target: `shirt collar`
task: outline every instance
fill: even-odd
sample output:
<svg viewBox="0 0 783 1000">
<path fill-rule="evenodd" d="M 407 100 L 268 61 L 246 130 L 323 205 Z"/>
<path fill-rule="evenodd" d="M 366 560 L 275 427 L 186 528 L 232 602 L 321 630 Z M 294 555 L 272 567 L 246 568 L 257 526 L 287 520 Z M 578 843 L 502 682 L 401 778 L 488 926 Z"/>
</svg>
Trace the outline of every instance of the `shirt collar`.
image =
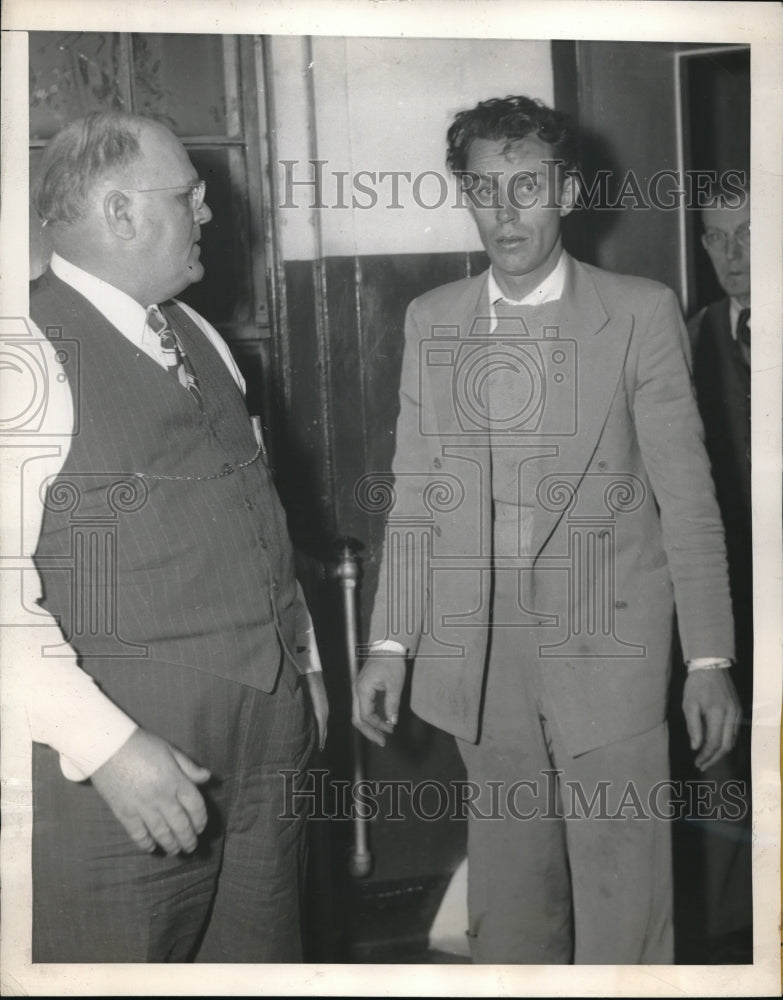
<svg viewBox="0 0 783 1000">
<path fill-rule="evenodd" d="M 531 292 L 520 300 L 513 300 L 506 297 L 499 287 L 492 268 L 490 268 L 488 280 L 488 290 L 490 306 L 493 307 L 496 302 L 501 301 L 507 302 L 513 305 L 538 305 L 557 300 L 561 298 L 565 287 L 566 271 L 566 253 L 562 250 L 557 264 L 551 273 Z"/>
<path fill-rule="evenodd" d="M 50 262 L 51 269 L 55 275 L 89 300 L 105 317 L 113 325 L 129 340 L 137 346 L 142 346 L 146 325 L 146 309 L 124 292 L 54 253 Z"/>
</svg>

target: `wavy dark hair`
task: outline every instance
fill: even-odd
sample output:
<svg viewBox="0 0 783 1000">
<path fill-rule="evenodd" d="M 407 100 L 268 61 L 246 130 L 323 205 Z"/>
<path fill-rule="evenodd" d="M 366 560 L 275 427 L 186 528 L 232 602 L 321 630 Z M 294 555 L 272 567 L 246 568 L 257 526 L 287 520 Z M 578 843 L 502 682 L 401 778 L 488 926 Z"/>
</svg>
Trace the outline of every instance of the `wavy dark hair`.
<svg viewBox="0 0 783 1000">
<path fill-rule="evenodd" d="M 578 147 L 576 134 L 567 116 L 544 105 L 541 101 L 523 96 L 509 96 L 505 98 L 494 98 L 481 102 L 473 108 L 457 114 L 447 133 L 447 166 L 457 176 L 465 172 L 470 145 L 475 139 L 506 140 L 508 146 L 530 135 L 536 136 L 553 147 L 553 158 L 561 161 L 561 169 L 566 171 L 578 169 Z"/>
</svg>

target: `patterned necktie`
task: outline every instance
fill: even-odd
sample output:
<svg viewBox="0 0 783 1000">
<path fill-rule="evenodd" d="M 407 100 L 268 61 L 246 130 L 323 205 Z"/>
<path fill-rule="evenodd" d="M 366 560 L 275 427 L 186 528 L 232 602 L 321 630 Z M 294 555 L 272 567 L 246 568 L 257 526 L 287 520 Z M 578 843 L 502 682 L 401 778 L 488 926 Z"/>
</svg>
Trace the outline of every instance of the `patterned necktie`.
<svg viewBox="0 0 783 1000">
<path fill-rule="evenodd" d="M 742 356 L 747 365 L 750 366 L 751 348 L 750 323 L 750 308 L 742 308 L 739 314 L 737 325 L 737 341 Z"/>
<path fill-rule="evenodd" d="M 204 409 L 203 399 L 196 374 L 180 342 L 172 328 L 157 306 L 151 306 L 147 311 L 147 325 L 159 338 L 166 369 L 185 388 L 190 392 L 202 410 Z"/>
</svg>

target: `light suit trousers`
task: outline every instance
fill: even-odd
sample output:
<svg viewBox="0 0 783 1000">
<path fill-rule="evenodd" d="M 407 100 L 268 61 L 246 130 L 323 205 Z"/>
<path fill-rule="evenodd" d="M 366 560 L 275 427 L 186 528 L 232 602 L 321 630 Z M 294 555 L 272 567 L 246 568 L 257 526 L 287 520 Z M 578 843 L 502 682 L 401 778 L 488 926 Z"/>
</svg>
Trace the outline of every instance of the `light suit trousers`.
<svg viewBox="0 0 783 1000">
<path fill-rule="evenodd" d="M 512 627 L 492 628 L 480 743 L 457 742 L 470 780 L 481 791 L 468 818 L 468 880 L 469 938 L 475 963 L 665 964 L 673 962 L 671 827 L 667 815 L 670 794 L 667 727 L 665 723 L 635 737 L 572 758 L 566 750 L 537 664 L 520 662 L 519 629 Z M 517 604 L 513 573 L 497 574 L 494 620 L 509 622 Z"/>
</svg>

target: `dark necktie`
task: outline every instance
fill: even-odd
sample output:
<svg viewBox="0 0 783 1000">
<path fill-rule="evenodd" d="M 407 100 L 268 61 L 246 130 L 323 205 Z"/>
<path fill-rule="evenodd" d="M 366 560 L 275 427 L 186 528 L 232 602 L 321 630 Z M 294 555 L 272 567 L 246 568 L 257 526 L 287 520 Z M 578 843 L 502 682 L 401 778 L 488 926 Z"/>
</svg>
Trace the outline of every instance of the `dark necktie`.
<svg viewBox="0 0 783 1000">
<path fill-rule="evenodd" d="M 741 355 L 746 364 L 750 367 L 751 347 L 750 322 L 750 308 L 742 308 L 739 314 L 737 325 L 737 341 Z"/>
<path fill-rule="evenodd" d="M 750 333 L 750 308 L 742 308 L 738 316 L 737 327 L 737 346 L 741 357 L 744 364 L 750 367 L 751 352 Z M 746 430 L 746 454 L 749 465 L 751 460 L 750 421 L 750 413 L 748 410 L 748 422 Z"/>
<path fill-rule="evenodd" d="M 196 374 L 176 334 L 167 320 L 157 306 L 151 306 L 147 311 L 147 323 L 150 328 L 159 338 L 167 370 L 178 382 L 182 386 L 190 392 L 202 410 L 204 409 L 203 399 Z"/>
</svg>

